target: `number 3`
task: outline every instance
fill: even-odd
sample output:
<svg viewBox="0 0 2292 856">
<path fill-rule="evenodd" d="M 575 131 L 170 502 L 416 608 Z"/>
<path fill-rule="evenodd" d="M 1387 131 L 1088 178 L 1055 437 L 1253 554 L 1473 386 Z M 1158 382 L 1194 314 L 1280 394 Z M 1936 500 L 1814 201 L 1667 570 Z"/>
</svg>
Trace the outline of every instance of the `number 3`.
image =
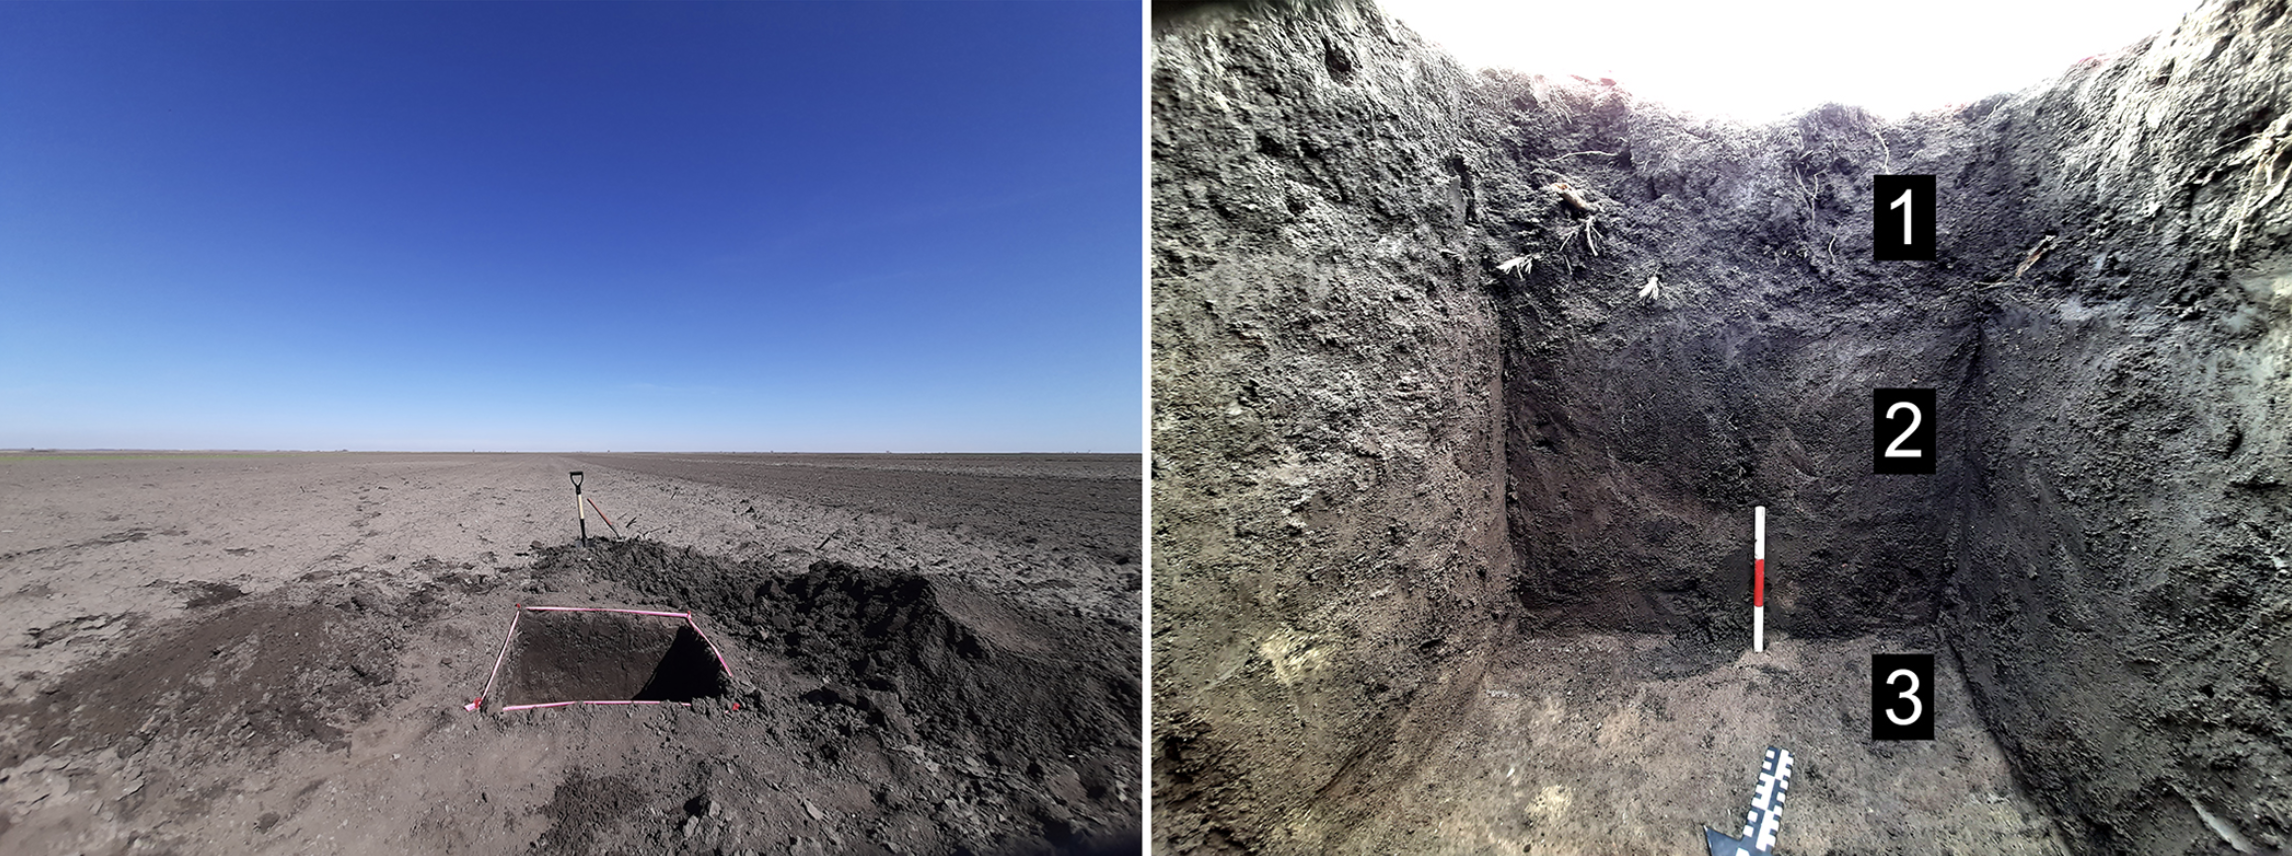
<svg viewBox="0 0 2292 856">
<path fill-rule="evenodd" d="M 1889 674 L 1885 682 L 1888 686 L 1892 686 L 1898 677 L 1909 678 L 1910 688 L 1899 693 L 1898 697 L 1908 700 L 1911 705 L 1911 715 L 1906 718 L 1897 716 L 1891 706 L 1885 712 L 1887 719 L 1898 726 L 1907 726 L 1919 721 L 1923 716 L 1922 704 L 1915 694 L 1918 690 L 1918 679 L 1916 673 L 1908 669 L 1897 669 Z"/>
<path fill-rule="evenodd" d="M 1907 401 L 1898 401 L 1886 410 L 1886 419 L 1893 420 L 1897 411 L 1907 408 L 1910 412 L 1910 425 L 1886 448 L 1884 455 L 1891 458 L 1896 457 L 1918 458 L 1923 452 L 1917 449 L 1902 449 L 1898 447 L 1909 438 L 1918 428 L 1922 421 L 1922 414 L 1916 405 Z"/>
</svg>

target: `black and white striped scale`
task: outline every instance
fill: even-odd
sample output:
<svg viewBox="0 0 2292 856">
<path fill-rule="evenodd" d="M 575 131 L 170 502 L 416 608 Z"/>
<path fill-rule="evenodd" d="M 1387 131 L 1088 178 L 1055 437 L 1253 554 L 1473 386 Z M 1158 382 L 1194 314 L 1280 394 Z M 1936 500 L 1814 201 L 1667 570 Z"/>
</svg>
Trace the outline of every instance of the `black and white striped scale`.
<svg viewBox="0 0 2292 856">
<path fill-rule="evenodd" d="M 1789 751 L 1770 746 L 1766 750 L 1761 770 L 1743 831 L 1738 837 L 1731 837 L 1705 827 L 1705 835 L 1711 856 L 1764 856 L 1773 852 L 1780 817 L 1793 767 L 1793 756 Z"/>
</svg>

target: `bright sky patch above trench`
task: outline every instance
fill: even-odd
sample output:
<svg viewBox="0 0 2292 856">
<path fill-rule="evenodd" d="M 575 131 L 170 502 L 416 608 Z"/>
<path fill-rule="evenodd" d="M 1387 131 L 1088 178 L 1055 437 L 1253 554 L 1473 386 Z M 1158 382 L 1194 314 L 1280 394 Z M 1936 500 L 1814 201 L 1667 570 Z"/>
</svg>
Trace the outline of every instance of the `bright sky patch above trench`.
<svg viewBox="0 0 2292 856">
<path fill-rule="evenodd" d="M 2132 0 L 2090 3 L 1975 0 L 1845 3 L 1828 0 L 1742 0 L 1738 2 L 1581 2 L 1489 3 L 1452 0 L 1385 0 L 1381 8 L 1471 68 L 1506 68 L 1529 73 L 1612 78 L 1632 93 L 1694 114 L 1761 123 L 1831 102 L 1860 106 L 1892 119 L 2036 85 L 2087 57 L 2110 54 L 2153 34 L 2170 31 L 2197 0 Z"/>
</svg>

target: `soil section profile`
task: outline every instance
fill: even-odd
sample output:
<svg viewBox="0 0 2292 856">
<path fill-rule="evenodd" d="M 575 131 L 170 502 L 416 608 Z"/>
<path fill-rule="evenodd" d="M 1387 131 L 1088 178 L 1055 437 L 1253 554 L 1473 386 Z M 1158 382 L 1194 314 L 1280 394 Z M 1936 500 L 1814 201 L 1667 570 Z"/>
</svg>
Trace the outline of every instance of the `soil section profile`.
<svg viewBox="0 0 2292 856">
<path fill-rule="evenodd" d="M 1686 806 L 1670 781 L 1707 773 L 1736 783 L 1765 744 L 1793 748 L 1808 771 L 1790 793 L 1810 840 L 1850 853 L 1956 840 L 1965 852 L 2187 853 L 2292 846 L 2292 622 L 2292 504 L 2292 74 L 2292 14 L 2284 3 L 2208 0 L 2168 31 L 2078 63 L 2025 90 L 1892 121 L 1837 103 L 1756 127 L 1684 116 L 1607 81 L 1464 69 L 1365 1 L 1155 4 L 1151 23 L 1155 841 L 1172 852 L 1608 852 L 1697 847 L 1696 827 L 1741 809 L 1735 783 L 1711 806 Z M 1868 673 L 1836 667 L 1903 633 L 1941 662 L 1939 707 L 1987 730 L 2016 785 L 2002 788 L 1982 739 L 1932 754 L 1869 741 Z M 1808 710 L 1745 720 L 1777 733 L 1677 751 L 1633 742 L 1690 736 L 1646 706 L 1702 675 L 1721 681 L 1692 695 L 1755 702 L 1784 691 Z M 1877 261 L 1873 231 L 1875 175 L 1934 175 L 1937 242 L 1933 261 Z M 1932 389 L 1937 455 L 1932 475 L 1872 474 L 1874 390 Z M 1428 824 L 1481 785 L 1445 775 L 1502 759 L 1538 818 L 1536 828 Z M 1821 668 L 1740 659 L 1751 643 L 1751 508 L 1768 507 L 1766 641 Z M 1531 663 L 1513 656 L 1626 637 L 1646 664 Z M 1587 673 L 1631 684 L 1589 709 L 1553 687 Z M 1937 801 L 1938 782 L 1974 781 L 2001 812 Z M 1570 762 L 1591 746 L 1637 772 L 1603 771 Z M 1860 826 L 1817 805 L 1903 820 Z"/>
</svg>

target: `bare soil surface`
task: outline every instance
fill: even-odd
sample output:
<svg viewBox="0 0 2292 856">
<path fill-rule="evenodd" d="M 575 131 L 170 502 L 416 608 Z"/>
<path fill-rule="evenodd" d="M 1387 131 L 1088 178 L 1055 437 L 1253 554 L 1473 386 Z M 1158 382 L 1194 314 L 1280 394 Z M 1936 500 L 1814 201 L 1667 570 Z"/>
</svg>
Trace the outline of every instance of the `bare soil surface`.
<svg viewBox="0 0 2292 856">
<path fill-rule="evenodd" d="M 957 530 L 969 529 L 1028 544 L 1048 542 L 1068 550 L 1088 552 L 1120 565 L 1138 563 L 1142 498 L 1137 486 L 1142 474 L 1138 457 L 1107 455 L 924 455 L 770 454 L 728 455 L 643 454 L 639 455 L 585 455 L 578 458 L 626 470 L 727 487 L 754 494 L 768 494 L 825 507 L 920 522 Z"/>
<path fill-rule="evenodd" d="M 0 852 L 58 852 L 1044 853 L 1136 850 L 1139 833 L 1138 570 L 1057 535 L 1035 539 L 931 522 L 967 513 L 927 487 L 935 473 L 880 456 L 859 456 L 902 473 L 932 507 L 902 506 L 892 491 L 826 508 L 833 491 L 815 484 L 807 499 L 647 475 L 555 455 L 300 454 L 284 455 L 10 455 L 0 455 L 0 625 L 18 635 L 0 642 Z M 690 643 L 672 628 L 623 624 L 543 628 L 518 645 L 506 692 L 691 696 L 693 705 L 589 706 L 503 713 L 465 711 L 493 668 L 516 603 L 688 610 L 729 661 L 730 680 L 673 666 Z M 591 544 L 575 544 L 569 469 L 586 469 L 586 494 L 651 537 L 613 541 L 593 516 Z M 598 646 L 671 650 L 648 662 L 601 663 L 592 680 L 550 683 L 540 663 Z M 1137 492 L 1137 457 L 1085 463 Z M 1030 475 L 1009 474 L 1004 508 L 1031 503 Z"/>
</svg>

